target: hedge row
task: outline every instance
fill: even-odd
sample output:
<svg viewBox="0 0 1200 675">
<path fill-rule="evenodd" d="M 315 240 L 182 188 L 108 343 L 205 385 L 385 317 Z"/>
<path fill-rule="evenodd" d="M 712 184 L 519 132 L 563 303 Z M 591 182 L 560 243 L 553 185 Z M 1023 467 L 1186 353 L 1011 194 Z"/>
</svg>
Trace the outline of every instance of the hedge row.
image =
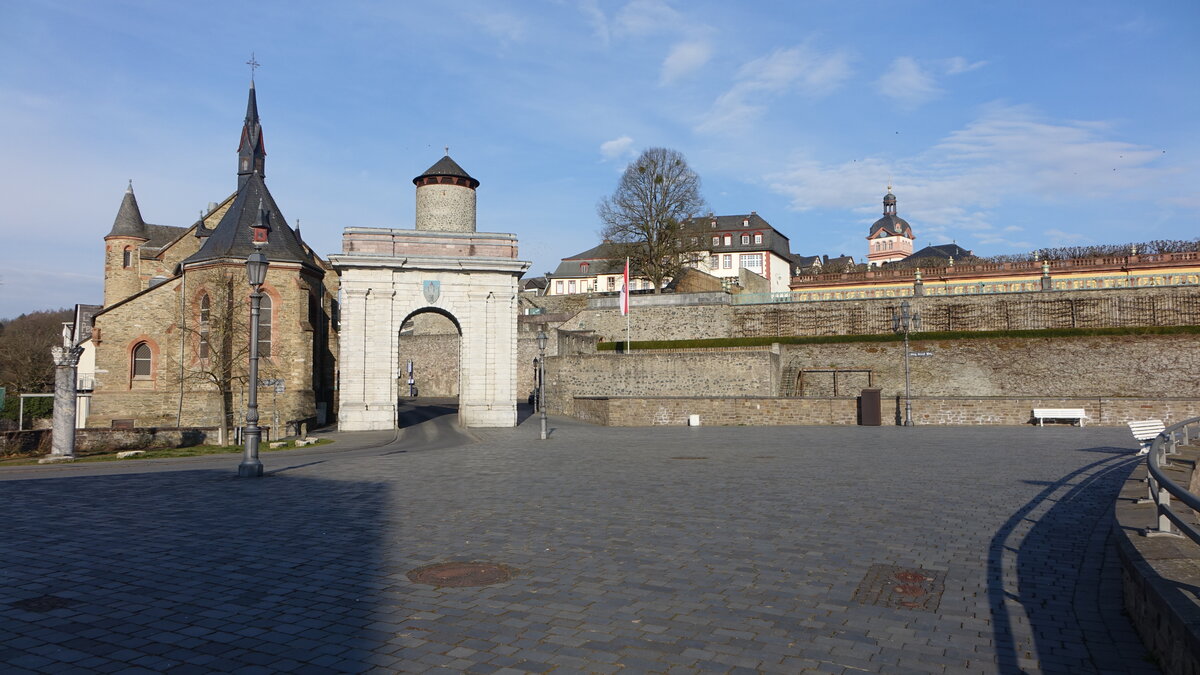
<svg viewBox="0 0 1200 675">
<path fill-rule="evenodd" d="M 910 333 L 910 340 L 945 340 L 1013 338 L 1060 338 L 1083 337 L 1158 335 L 1200 334 L 1200 326 L 1069 328 L 1024 330 L 984 331 L 946 331 Z M 813 336 L 749 337 L 714 338 L 710 339 L 633 341 L 630 345 L 630 350 L 643 350 L 763 346 L 773 344 L 825 344 L 867 342 L 890 342 L 903 340 L 903 334 L 886 334 Z M 624 351 L 624 341 L 600 342 L 596 349 L 603 351 Z"/>
</svg>

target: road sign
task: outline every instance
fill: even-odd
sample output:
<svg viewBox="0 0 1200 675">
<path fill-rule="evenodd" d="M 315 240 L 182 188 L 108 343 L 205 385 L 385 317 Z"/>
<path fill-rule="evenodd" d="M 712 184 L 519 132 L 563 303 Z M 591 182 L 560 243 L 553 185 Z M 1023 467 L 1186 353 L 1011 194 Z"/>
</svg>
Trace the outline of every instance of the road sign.
<svg viewBox="0 0 1200 675">
<path fill-rule="evenodd" d="M 924 351 L 920 352 L 910 352 L 909 355 L 911 357 L 929 357 L 933 356 L 933 352 L 929 351 Z"/>
</svg>

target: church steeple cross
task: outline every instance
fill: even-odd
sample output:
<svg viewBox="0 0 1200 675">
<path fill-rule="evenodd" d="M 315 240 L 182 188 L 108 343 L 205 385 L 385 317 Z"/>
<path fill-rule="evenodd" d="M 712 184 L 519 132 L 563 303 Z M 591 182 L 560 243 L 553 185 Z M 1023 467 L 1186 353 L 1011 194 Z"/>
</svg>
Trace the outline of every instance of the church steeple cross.
<svg viewBox="0 0 1200 675">
<path fill-rule="evenodd" d="M 254 52 L 252 52 L 251 58 L 246 63 L 246 65 L 249 65 L 251 70 L 252 82 L 254 79 L 254 73 L 257 68 L 261 66 L 261 64 L 255 60 Z"/>
</svg>

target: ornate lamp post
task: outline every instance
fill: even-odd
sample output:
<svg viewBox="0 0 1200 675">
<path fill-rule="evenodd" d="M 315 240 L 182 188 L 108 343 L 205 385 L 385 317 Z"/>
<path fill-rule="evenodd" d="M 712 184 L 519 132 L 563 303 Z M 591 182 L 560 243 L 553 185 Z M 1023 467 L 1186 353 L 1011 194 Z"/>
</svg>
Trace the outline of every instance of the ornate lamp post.
<svg viewBox="0 0 1200 675">
<path fill-rule="evenodd" d="M 539 351 L 538 370 L 538 400 L 540 411 L 540 440 L 547 440 L 547 423 L 545 397 L 545 350 L 548 339 L 547 335 L 541 328 L 536 337 Z"/>
<path fill-rule="evenodd" d="M 251 307 L 250 330 L 249 381 L 243 459 L 238 468 L 238 477 L 261 477 L 263 473 L 263 466 L 258 456 L 261 437 L 261 430 L 258 425 L 259 416 L 257 403 L 259 346 L 259 323 L 262 293 L 261 288 L 264 282 L 269 263 L 261 247 L 266 244 L 269 231 L 268 214 L 263 211 L 261 199 L 258 222 L 251 226 L 255 251 L 248 256 L 246 263 L 247 278 L 252 291 L 250 295 Z"/>
<path fill-rule="evenodd" d="M 921 321 L 919 313 L 913 313 L 908 299 L 901 302 L 899 315 L 893 315 L 893 331 L 898 332 L 903 332 L 904 338 L 905 395 L 905 411 L 904 426 L 914 426 L 911 410 L 910 385 L 910 360 L 909 333 L 915 327 L 919 330 Z"/>
</svg>

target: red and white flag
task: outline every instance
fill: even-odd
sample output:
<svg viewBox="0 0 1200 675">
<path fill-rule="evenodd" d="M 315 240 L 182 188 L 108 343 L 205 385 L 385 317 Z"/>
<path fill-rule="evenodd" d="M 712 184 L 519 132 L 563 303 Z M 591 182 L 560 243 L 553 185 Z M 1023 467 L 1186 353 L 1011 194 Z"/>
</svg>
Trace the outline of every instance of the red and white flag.
<svg viewBox="0 0 1200 675">
<path fill-rule="evenodd" d="M 623 275 L 623 281 L 620 293 L 620 309 L 622 317 L 628 315 L 629 311 L 629 259 L 627 257 Z"/>
</svg>

